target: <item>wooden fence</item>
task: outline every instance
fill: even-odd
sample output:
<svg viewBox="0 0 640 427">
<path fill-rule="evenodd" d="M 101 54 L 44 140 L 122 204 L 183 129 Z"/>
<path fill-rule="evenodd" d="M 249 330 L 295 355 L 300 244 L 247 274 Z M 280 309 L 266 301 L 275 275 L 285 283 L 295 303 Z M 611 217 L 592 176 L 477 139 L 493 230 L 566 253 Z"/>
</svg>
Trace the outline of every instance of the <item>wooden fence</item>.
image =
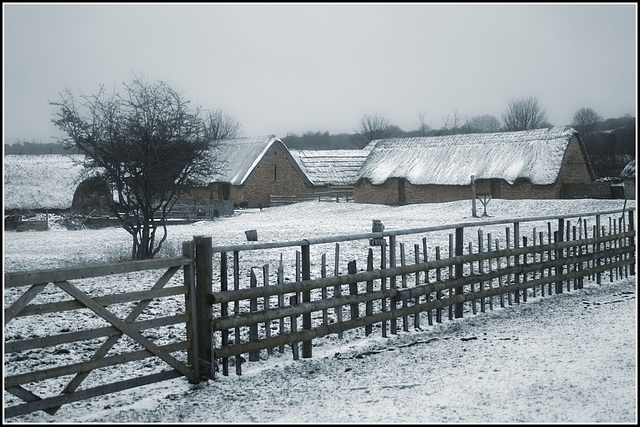
<svg viewBox="0 0 640 427">
<path fill-rule="evenodd" d="M 53 415 L 64 404 L 185 375 L 194 384 L 200 380 L 195 314 L 195 270 L 193 242 L 186 242 L 183 247 L 183 257 L 38 271 L 19 273 L 5 273 L 5 307 L 7 293 L 15 293 L 15 301 L 5 310 L 4 377 L 5 391 L 19 398 L 16 404 L 8 405 L 5 392 L 5 414 L 6 418 L 41 410 Z M 129 281 L 135 272 L 158 273 L 162 273 L 150 289 L 116 294 L 90 295 L 106 291 L 105 276 L 118 275 L 120 280 Z M 126 363 L 139 363 L 153 357 L 158 358 L 172 369 L 143 375 L 151 363 L 143 364 L 135 378 L 112 382 L 101 371 L 109 368 L 116 369 Z M 154 304 L 163 303 L 168 297 L 184 294 L 185 304 L 172 316 L 154 316 Z M 47 380 L 60 379 L 66 376 L 73 377 L 57 395 L 41 396 Z M 179 324 L 186 325 L 183 337 L 169 338 L 150 331 L 173 327 Z M 50 319 L 70 318 L 72 323 L 58 331 L 51 331 L 58 325 L 46 325 L 48 315 Z M 33 330 L 30 337 L 11 333 L 10 322 L 26 322 L 20 330 Z M 175 274 L 184 269 L 184 282 L 175 286 L 167 286 Z M 133 340 L 139 349 L 131 351 L 132 344 L 124 345 L 124 350 L 114 352 L 117 345 L 126 338 Z M 92 372 L 97 378 L 97 386 L 80 389 Z M 47 368 L 24 367 L 36 350 L 37 363 Z M 101 283 L 83 284 L 86 279 L 100 277 Z M 47 366 L 53 359 L 60 363 L 54 367 Z M 116 310 L 124 305 L 122 312 Z M 83 359 L 82 354 L 91 356 Z M 73 297 L 66 301 L 63 297 Z M 44 357 L 44 349 L 49 350 Z"/>
<path fill-rule="evenodd" d="M 277 351 L 291 353 L 293 358 L 306 358 L 312 357 L 312 339 L 336 333 L 340 338 L 348 329 L 363 328 L 366 336 L 378 330 L 384 337 L 414 327 L 485 311 L 534 298 L 580 289 L 586 277 L 600 284 L 608 272 L 609 280 L 635 274 L 635 238 L 634 209 L 570 215 L 461 223 L 407 230 L 386 231 L 283 242 L 213 247 L 211 236 L 198 236 L 183 245 L 183 257 L 5 274 L 5 391 L 15 396 L 8 406 L 5 392 L 5 414 L 7 418 L 40 410 L 55 414 L 60 405 L 181 376 L 196 384 L 203 375 L 213 379 L 217 367 L 227 376 L 231 364 L 240 375 L 244 361 L 257 361 Z M 150 289 L 114 294 L 92 295 L 104 290 L 104 283 L 82 283 L 88 279 L 119 275 L 128 282 L 132 273 L 159 271 L 163 272 Z M 135 378 L 113 382 L 102 374 L 87 387 L 87 376 L 105 369 L 152 358 L 171 369 L 147 374 L 143 368 Z M 51 349 L 63 363 L 40 370 L 25 361 L 33 349 Z M 184 294 L 184 303 L 174 315 L 158 317 L 152 303 Z M 33 331 L 33 325 L 41 325 L 48 315 L 78 323 L 54 333 Z M 43 397 L 38 384 L 68 376 L 74 377 L 57 395 Z M 28 338 L 12 332 L 8 325 L 25 320 L 32 333 Z M 184 323 L 183 334 L 150 332 Z M 114 354 L 111 350 L 126 337 L 140 348 L 135 351 L 128 344 Z M 98 326 L 80 315 L 83 310 L 107 323 Z M 83 360 L 76 346 L 71 352 L 67 346 L 79 344 L 91 358 Z M 174 277 L 181 268 L 185 277 L 176 286 Z M 358 265 L 357 253 L 364 254 L 365 263 Z M 382 223 L 374 221 L 374 230 L 384 230 Z M 289 267 L 295 266 L 295 280 L 290 275 Z M 60 295 L 72 296 L 72 300 L 60 300 Z M 472 238 L 465 245 L 465 233 Z M 319 261 L 313 261 L 312 247 Z"/>
<path fill-rule="evenodd" d="M 406 230 L 331 237 L 288 242 L 214 247 L 202 257 L 216 259 L 211 288 L 202 291 L 211 307 L 202 309 L 200 324 L 212 324 L 212 333 L 201 330 L 200 342 L 208 353 L 201 355 L 228 376 L 230 364 L 240 376 L 244 360 L 255 361 L 266 358 L 275 351 L 291 353 L 293 358 L 304 357 L 312 357 L 312 339 L 336 333 L 340 338 L 346 330 L 363 327 L 366 336 L 376 329 L 383 337 L 414 326 L 462 317 L 465 312 L 474 314 L 520 302 L 582 288 L 585 277 L 601 283 L 603 274 L 609 273 L 609 280 L 635 274 L 635 230 L 632 208 L 617 211 L 507 220 L 474 222 Z M 356 259 L 340 259 L 341 245 L 356 244 L 367 260 L 358 266 Z M 293 265 L 292 256 L 283 262 L 283 251 L 295 251 L 295 281 L 285 280 L 285 265 Z M 448 231 L 448 245 L 432 246 L 433 241 L 444 238 Z M 311 248 L 318 249 L 319 262 L 312 263 Z M 208 248 L 211 243 L 210 237 L 199 237 L 202 241 L 201 247 Z M 473 237 L 465 244 L 465 230 Z M 418 240 L 412 245 L 406 240 L 412 236 Z M 343 262 L 347 268 L 346 275 L 340 272 Z M 275 251 L 281 251 L 278 263 Z M 327 271 L 333 263 L 333 275 Z M 422 233 L 432 236 L 419 238 Z"/>
</svg>

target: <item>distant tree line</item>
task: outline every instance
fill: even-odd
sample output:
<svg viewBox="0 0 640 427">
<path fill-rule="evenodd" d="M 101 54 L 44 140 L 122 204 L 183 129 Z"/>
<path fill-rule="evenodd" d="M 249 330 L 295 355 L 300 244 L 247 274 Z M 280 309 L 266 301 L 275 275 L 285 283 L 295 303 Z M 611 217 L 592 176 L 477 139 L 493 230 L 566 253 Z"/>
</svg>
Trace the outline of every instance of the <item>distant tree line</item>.
<svg viewBox="0 0 640 427">
<path fill-rule="evenodd" d="M 358 127 L 351 134 L 347 133 L 332 135 L 325 131 L 308 131 L 301 135 L 291 133 L 281 138 L 287 147 L 294 149 L 332 150 L 341 149 L 362 149 L 371 141 L 385 138 L 439 136 L 455 134 L 482 133 L 528 130 L 553 126 L 546 120 L 546 114 L 534 96 L 526 98 L 510 100 L 500 119 L 492 115 L 482 115 L 465 118 L 454 108 L 450 114 L 442 116 L 442 126 L 438 128 L 431 127 L 426 111 L 419 113 L 415 129 L 406 131 L 391 123 L 384 115 L 379 113 L 363 115 Z M 630 160 L 635 158 L 636 135 L 635 128 L 635 117 L 627 116 L 616 118 L 603 119 L 592 108 L 581 108 L 575 114 L 571 124 L 579 133 L 584 142 L 592 165 L 597 178 L 617 176 Z M 234 117 L 226 115 L 220 110 L 214 110 L 208 115 L 209 127 L 212 139 L 216 140 L 241 136 L 240 124 Z M 39 143 L 18 140 L 14 145 L 5 144 L 5 154 L 74 154 L 59 143 Z"/>
</svg>

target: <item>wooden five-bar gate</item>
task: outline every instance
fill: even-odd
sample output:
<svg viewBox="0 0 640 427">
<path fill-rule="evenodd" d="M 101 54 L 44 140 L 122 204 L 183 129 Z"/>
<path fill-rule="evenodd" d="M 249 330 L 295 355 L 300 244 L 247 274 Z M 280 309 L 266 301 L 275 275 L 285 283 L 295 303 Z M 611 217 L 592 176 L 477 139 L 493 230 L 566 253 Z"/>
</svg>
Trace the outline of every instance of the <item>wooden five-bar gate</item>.
<svg viewBox="0 0 640 427">
<path fill-rule="evenodd" d="M 362 327 L 366 336 L 376 331 L 384 337 L 414 327 L 485 311 L 533 299 L 582 288 L 585 277 L 599 284 L 608 273 L 609 281 L 635 274 L 635 236 L 634 207 L 615 211 L 504 220 L 477 221 L 421 228 L 278 242 L 213 247 L 211 236 L 198 236 L 183 245 L 183 257 L 21 273 L 5 273 L 5 293 L 27 289 L 9 304 L 5 298 L 5 370 L 5 414 L 6 418 L 41 410 L 54 415 L 60 405 L 184 375 L 193 384 L 204 378 L 214 378 L 217 371 L 228 376 L 230 365 L 241 375 L 243 363 L 268 357 L 275 351 L 291 354 L 294 359 L 312 357 L 312 340 L 331 334 L 341 336 L 347 331 Z M 99 326 L 87 321 L 84 329 L 26 337 L 8 327 L 9 322 L 49 315 L 72 314 L 71 310 L 88 311 L 108 324 Z M 148 290 L 95 296 L 90 292 L 102 287 L 94 283 L 73 285 L 72 281 L 158 270 L 162 274 Z M 79 387 L 93 371 L 154 358 L 169 369 L 144 375 L 144 368 L 136 372 L 137 377 L 113 383 L 100 374 L 95 386 Z M 68 363 L 52 368 L 23 367 L 25 351 L 49 348 Z M 71 375 L 73 378 L 54 396 L 40 396 L 39 383 Z M 35 302 L 51 285 L 73 299 L 55 302 Z M 65 344 L 102 340 L 90 347 L 89 359 L 81 359 L 77 346 L 65 351 Z M 160 299 L 177 306 L 177 313 L 168 315 L 156 305 Z M 182 323 L 181 332 L 157 332 Z M 115 354 L 108 353 L 119 341 L 125 348 Z M 117 312 L 116 305 L 134 304 Z M 174 276 L 181 268 L 184 274 L 181 280 Z M 7 406 L 7 391 L 15 398 Z M 367 261 L 358 266 L 358 254 Z M 134 345 L 122 344 L 125 337 Z M 373 229 L 382 229 L 378 220 Z M 295 280 L 289 276 L 295 268 Z"/>
</svg>

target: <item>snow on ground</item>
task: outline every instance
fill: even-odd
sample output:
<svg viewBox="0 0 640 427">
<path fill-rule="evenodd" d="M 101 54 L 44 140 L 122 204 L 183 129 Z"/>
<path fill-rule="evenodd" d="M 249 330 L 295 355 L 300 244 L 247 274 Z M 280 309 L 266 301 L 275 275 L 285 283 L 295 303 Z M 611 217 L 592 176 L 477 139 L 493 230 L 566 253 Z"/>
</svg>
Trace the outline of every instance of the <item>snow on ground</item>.
<svg viewBox="0 0 640 427">
<path fill-rule="evenodd" d="M 637 308 L 635 276 L 610 282 L 607 274 L 600 285 L 587 280 L 583 289 L 549 297 L 529 298 L 528 302 L 476 314 L 430 326 L 423 317 L 422 329 L 381 337 L 378 328 L 367 338 L 362 328 L 347 332 L 341 341 L 334 335 L 314 340 L 313 358 L 293 361 L 290 352 L 243 365 L 243 375 L 218 376 L 195 386 L 180 378 L 63 406 L 54 417 L 41 412 L 4 420 L 8 422 L 115 423 L 450 423 L 637 423 Z M 181 242 L 195 235 L 213 235 L 213 245 L 246 243 L 245 230 L 256 229 L 261 242 L 369 232 L 374 218 L 382 221 L 386 230 L 426 227 L 446 223 L 481 221 L 470 217 L 469 201 L 440 204 L 424 204 L 399 207 L 309 202 L 261 210 L 248 210 L 236 216 L 187 225 L 171 226 L 167 249 L 177 255 Z M 118 228 L 70 231 L 55 228 L 45 232 L 4 232 L 4 271 L 51 268 L 126 258 L 129 250 L 129 234 Z M 623 200 L 535 200 L 511 201 L 495 199 L 487 205 L 491 219 L 524 217 L 623 209 Z"/>
</svg>

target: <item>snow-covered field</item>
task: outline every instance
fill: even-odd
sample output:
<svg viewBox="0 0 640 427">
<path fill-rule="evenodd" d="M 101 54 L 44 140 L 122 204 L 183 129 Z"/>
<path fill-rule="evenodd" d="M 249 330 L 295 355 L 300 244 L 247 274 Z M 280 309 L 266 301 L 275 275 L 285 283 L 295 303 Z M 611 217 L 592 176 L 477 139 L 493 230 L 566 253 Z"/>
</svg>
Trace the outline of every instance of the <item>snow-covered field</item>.
<svg viewBox="0 0 640 427">
<path fill-rule="evenodd" d="M 314 341 L 313 358 L 293 361 L 290 354 L 275 353 L 266 360 L 243 364 L 243 375 L 220 376 L 195 386 L 180 378 L 63 406 L 54 417 L 41 412 L 4 420 L 8 422 L 113 423 L 413 423 L 637 423 L 637 323 L 636 276 L 611 282 L 605 274 L 601 285 L 586 280 L 583 289 L 543 298 L 530 298 L 527 302 L 429 326 L 424 320 L 420 330 L 413 329 L 383 338 L 377 332 L 365 338 L 363 330 L 348 331 L 342 340 L 333 335 Z M 232 217 L 170 227 L 166 254 L 178 255 L 182 242 L 196 235 L 213 236 L 213 246 L 246 243 L 245 230 L 256 229 L 261 242 L 296 240 L 307 238 L 370 232 L 373 218 L 382 221 L 386 231 L 483 220 L 471 218 L 469 201 L 401 206 L 306 202 L 288 206 L 246 211 Z M 125 259 L 130 251 L 130 236 L 120 228 L 70 231 L 54 226 L 47 232 L 4 232 L 4 271 L 14 271 L 52 268 Z M 495 199 L 488 204 L 490 219 L 515 218 L 623 209 L 623 200 L 530 200 L 512 201 Z M 348 254 L 349 245 L 344 245 L 344 259 L 363 254 Z M 635 201 L 629 201 L 626 207 L 635 207 Z"/>
</svg>

